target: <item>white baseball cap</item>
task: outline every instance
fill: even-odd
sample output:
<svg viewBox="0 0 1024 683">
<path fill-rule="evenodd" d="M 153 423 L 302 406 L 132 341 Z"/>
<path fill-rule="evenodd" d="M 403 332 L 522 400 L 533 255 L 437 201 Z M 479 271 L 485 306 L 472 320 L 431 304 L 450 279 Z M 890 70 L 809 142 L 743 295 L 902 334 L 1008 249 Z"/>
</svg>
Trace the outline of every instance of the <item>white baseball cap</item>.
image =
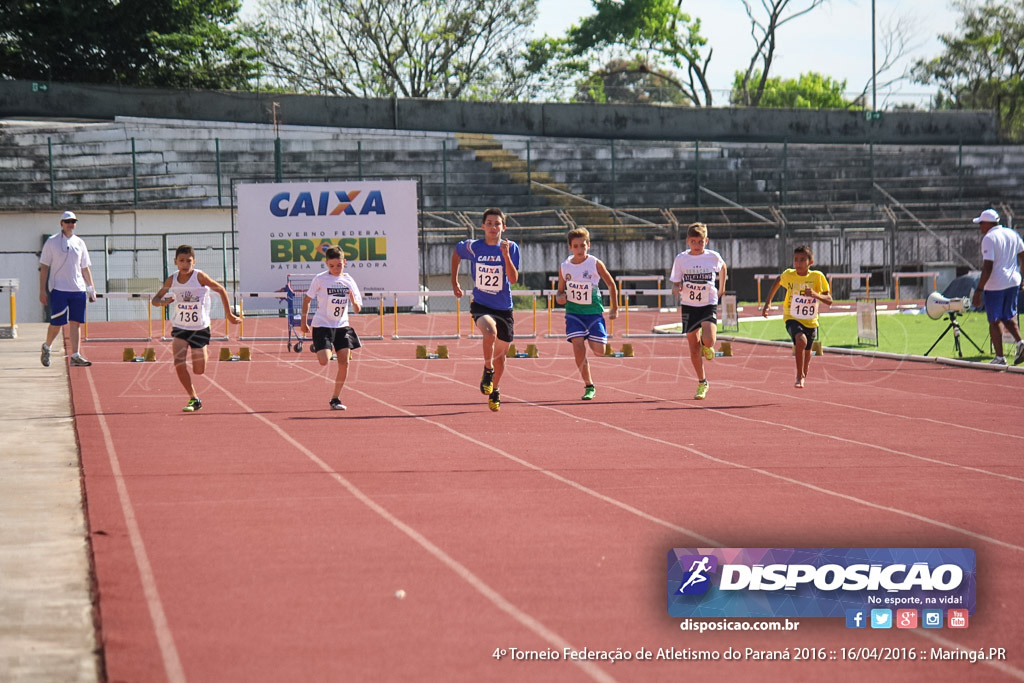
<svg viewBox="0 0 1024 683">
<path fill-rule="evenodd" d="M 980 223 L 984 222 L 991 223 L 999 223 L 1000 219 L 999 213 L 992 209 L 986 209 L 977 217 L 973 219 L 973 223 Z"/>
<path fill-rule="evenodd" d="M 63 221 L 70 221 L 68 220 L 76 221 L 78 220 L 76 214 L 71 211 L 65 211 L 62 215 L 60 220 Z"/>
</svg>

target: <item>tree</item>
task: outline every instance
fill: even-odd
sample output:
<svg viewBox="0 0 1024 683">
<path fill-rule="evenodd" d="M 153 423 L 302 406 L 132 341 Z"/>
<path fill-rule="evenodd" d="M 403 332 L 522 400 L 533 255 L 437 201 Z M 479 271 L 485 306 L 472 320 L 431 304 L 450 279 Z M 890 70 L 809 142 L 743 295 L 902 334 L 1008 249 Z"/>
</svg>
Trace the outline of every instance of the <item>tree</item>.
<svg viewBox="0 0 1024 683">
<path fill-rule="evenodd" d="M 961 13 L 957 35 L 943 34 L 938 37 L 945 47 L 943 54 L 933 59 L 916 61 L 913 71 L 915 80 L 920 83 L 938 85 L 936 105 L 941 108 L 968 109 L 989 109 L 997 112 L 1003 134 L 1015 141 L 1024 140 L 1024 0 L 986 0 L 980 3 L 959 0 L 953 4 Z"/>
<path fill-rule="evenodd" d="M 761 0 L 760 5 L 767 15 L 764 21 L 758 18 L 752 8 L 749 0 L 742 0 L 748 17 L 751 23 L 751 35 L 755 44 L 755 50 L 746 69 L 738 78 L 740 98 L 734 104 L 746 106 L 758 106 L 766 87 L 777 44 L 777 33 L 779 28 L 785 24 L 810 12 L 828 0 L 807 0 L 791 13 L 785 14 L 790 7 L 791 0 Z"/>
<path fill-rule="evenodd" d="M 613 59 L 603 69 L 593 72 L 588 78 L 578 81 L 575 102 L 585 102 L 636 104 L 662 103 L 681 105 L 690 103 L 679 82 L 653 69 L 650 64 L 639 58 L 631 60 Z"/>
<path fill-rule="evenodd" d="M 700 21 L 681 11 L 682 0 L 594 0 L 595 14 L 586 17 L 568 30 L 566 41 L 570 53 L 576 57 L 612 50 L 611 58 L 645 64 L 649 74 L 679 89 L 685 98 L 696 105 L 711 105 L 713 98 L 706 74 L 712 51 L 702 53 L 707 41 L 700 33 Z M 673 67 L 686 73 L 685 79 L 679 79 L 673 72 Z M 600 70 L 595 70 L 595 74 L 598 78 Z"/>
<path fill-rule="evenodd" d="M 536 16 L 536 0 L 273 0 L 262 0 L 256 23 L 249 27 L 252 44 L 258 51 L 272 83 L 296 91 L 341 95 L 464 98 L 513 98 L 527 86 L 521 47 Z"/>
<path fill-rule="evenodd" d="M 253 55 L 238 46 L 239 37 L 232 27 L 240 7 L 240 0 L 78 0 L 74 2 L 50 2 L 34 0 L 7 0 L 0 5 L 0 78 L 41 79 L 60 81 L 169 87 L 246 88 L 256 66 Z"/>
<path fill-rule="evenodd" d="M 846 109 L 855 105 L 843 97 L 846 81 L 837 81 L 827 76 L 812 72 L 801 74 L 798 79 L 784 79 L 777 77 L 763 79 L 760 73 L 756 71 L 749 77 L 763 83 L 761 96 L 759 102 L 759 107 L 818 109 Z M 732 104 L 740 104 L 744 95 L 743 82 L 745 74 L 736 71 L 731 98 Z"/>
</svg>

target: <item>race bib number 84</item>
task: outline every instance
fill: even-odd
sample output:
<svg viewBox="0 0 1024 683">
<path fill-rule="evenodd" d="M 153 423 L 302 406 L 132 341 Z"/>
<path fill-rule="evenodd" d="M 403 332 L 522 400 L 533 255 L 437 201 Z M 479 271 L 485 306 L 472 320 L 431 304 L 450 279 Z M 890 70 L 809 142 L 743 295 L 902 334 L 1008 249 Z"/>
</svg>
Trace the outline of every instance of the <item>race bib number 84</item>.
<svg viewBox="0 0 1024 683">
<path fill-rule="evenodd" d="M 686 305 L 697 306 L 703 306 L 710 304 L 710 296 L 711 290 L 710 285 L 706 283 L 690 282 L 683 282 L 681 292 L 682 303 Z"/>
</svg>

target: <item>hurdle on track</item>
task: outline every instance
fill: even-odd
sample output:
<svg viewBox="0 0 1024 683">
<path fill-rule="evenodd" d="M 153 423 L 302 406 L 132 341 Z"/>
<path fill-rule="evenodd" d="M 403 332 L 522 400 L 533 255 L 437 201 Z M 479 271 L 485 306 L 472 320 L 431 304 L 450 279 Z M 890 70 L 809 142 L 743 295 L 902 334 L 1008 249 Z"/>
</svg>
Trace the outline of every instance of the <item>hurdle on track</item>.
<svg viewBox="0 0 1024 683">
<path fill-rule="evenodd" d="M 900 273 L 893 273 L 895 304 L 898 310 L 901 304 L 900 291 L 900 283 L 901 279 L 922 279 L 931 277 L 933 280 L 933 291 L 937 290 L 937 284 L 938 272 L 902 272 Z"/>
<path fill-rule="evenodd" d="M 19 287 L 19 279 L 4 278 L 0 280 L 0 292 L 9 292 L 9 315 L 10 319 L 9 338 L 17 338 L 16 308 L 16 294 Z M 0 333 L 0 337 L 5 336 Z"/>
<path fill-rule="evenodd" d="M 153 339 L 153 307 L 150 302 L 155 293 L 103 292 L 105 293 L 96 292 L 97 301 L 102 300 L 106 301 L 118 299 L 144 301 L 147 311 L 148 337 L 89 337 L 88 305 L 86 309 L 86 320 L 83 326 L 83 341 L 98 342 L 125 342 L 132 341 L 147 342 Z"/>
<path fill-rule="evenodd" d="M 383 297 L 387 296 L 392 299 L 394 315 L 394 332 L 391 338 L 395 340 L 408 340 L 461 339 L 461 331 L 460 301 L 453 292 L 442 291 L 426 293 L 419 291 L 395 291 L 393 292 L 381 292 L 381 308 L 383 312 Z M 456 301 L 456 330 L 454 334 L 399 335 L 399 327 L 398 300 L 399 296 L 414 296 L 419 298 L 424 296 L 455 297 Z M 383 326 L 381 332 L 383 333 Z"/>
<path fill-rule="evenodd" d="M 870 273 L 832 273 L 826 275 L 829 285 L 830 291 L 833 291 L 833 279 L 839 279 L 864 280 L 864 284 L 866 289 L 865 296 L 870 297 Z M 781 275 L 778 273 L 774 274 L 754 274 L 757 288 L 757 303 L 760 308 L 762 304 L 762 296 L 761 281 L 765 279 L 769 279 L 773 280 Z"/>
</svg>

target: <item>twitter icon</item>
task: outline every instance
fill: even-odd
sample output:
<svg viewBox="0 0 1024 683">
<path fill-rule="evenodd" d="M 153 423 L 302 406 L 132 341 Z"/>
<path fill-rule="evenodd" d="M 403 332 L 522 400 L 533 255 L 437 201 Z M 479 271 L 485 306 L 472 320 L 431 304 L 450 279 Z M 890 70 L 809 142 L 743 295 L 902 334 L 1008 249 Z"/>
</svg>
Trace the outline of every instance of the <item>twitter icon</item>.
<svg viewBox="0 0 1024 683">
<path fill-rule="evenodd" d="M 871 627 L 875 629 L 892 629 L 892 611 L 889 609 L 872 609 L 870 614 L 871 618 Z"/>
</svg>

